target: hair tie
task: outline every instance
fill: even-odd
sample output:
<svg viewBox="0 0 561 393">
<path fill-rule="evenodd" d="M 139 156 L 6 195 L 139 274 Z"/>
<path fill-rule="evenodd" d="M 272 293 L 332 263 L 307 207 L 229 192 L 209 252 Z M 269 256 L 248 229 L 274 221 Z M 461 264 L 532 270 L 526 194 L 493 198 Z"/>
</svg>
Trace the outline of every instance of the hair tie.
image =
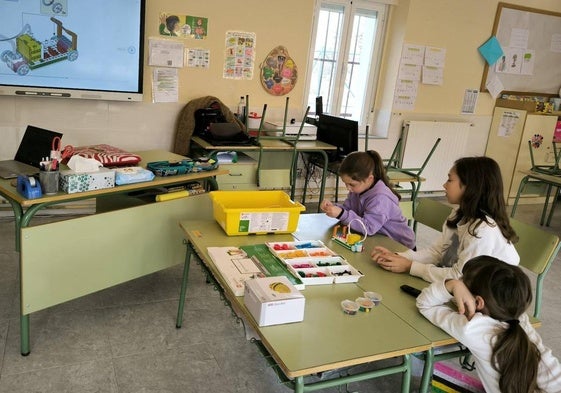
<svg viewBox="0 0 561 393">
<path fill-rule="evenodd" d="M 519 325 L 520 321 L 517 319 L 510 319 L 512 320 L 507 320 L 504 322 L 508 323 L 510 328 L 514 328 L 515 326 Z"/>
</svg>

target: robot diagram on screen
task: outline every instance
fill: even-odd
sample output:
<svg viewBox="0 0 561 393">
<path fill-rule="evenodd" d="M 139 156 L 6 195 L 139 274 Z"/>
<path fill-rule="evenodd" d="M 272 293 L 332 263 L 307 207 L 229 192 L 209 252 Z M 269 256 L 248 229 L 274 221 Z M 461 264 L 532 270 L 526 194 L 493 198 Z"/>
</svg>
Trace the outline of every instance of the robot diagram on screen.
<svg viewBox="0 0 561 393">
<path fill-rule="evenodd" d="M 74 61 L 78 58 L 77 43 L 77 34 L 63 27 L 63 22 L 51 16 L 50 20 L 56 25 L 56 33 L 51 37 L 41 42 L 34 38 L 29 24 L 25 25 L 20 33 L 11 37 L 5 37 L 0 34 L 0 42 L 9 42 L 12 46 L 12 50 L 6 50 L 0 53 L 0 60 L 5 63 L 13 72 L 23 76 L 29 73 L 31 70 L 58 62 L 63 60 Z"/>
</svg>

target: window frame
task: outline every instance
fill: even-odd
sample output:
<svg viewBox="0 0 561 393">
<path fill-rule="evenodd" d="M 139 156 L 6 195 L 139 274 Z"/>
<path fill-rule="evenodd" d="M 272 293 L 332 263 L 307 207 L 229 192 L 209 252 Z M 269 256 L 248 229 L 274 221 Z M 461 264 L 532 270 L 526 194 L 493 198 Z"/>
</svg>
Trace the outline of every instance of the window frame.
<svg viewBox="0 0 561 393">
<path fill-rule="evenodd" d="M 340 47 L 336 65 L 336 69 L 331 92 L 333 99 L 329 108 L 324 107 L 324 112 L 336 116 L 340 116 L 341 103 L 344 97 L 344 88 L 349 56 L 349 49 L 352 39 L 353 18 L 359 10 L 364 9 L 377 12 L 377 25 L 366 90 L 359 120 L 359 134 L 364 136 L 366 127 L 373 119 L 374 108 L 384 45 L 389 11 L 388 1 L 360 0 L 315 0 L 312 31 L 310 40 L 304 97 L 304 104 L 308 106 L 308 97 L 310 93 L 316 40 L 320 11 L 325 8 L 332 8 L 343 7 L 343 21 Z M 315 107 L 311 107 L 310 111 L 315 114 Z M 327 101 L 324 97 L 324 106 Z"/>
</svg>

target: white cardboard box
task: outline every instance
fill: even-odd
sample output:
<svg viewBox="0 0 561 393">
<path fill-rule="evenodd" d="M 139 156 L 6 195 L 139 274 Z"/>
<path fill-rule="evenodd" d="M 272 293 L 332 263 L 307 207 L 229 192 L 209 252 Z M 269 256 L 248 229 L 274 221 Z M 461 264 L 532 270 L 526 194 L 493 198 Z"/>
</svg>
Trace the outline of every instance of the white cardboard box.
<svg viewBox="0 0 561 393">
<path fill-rule="evenodd" d="M 300 322 L 304 319 L 305 299 L 301 292 L 296 289 L 286 277 L 278 276 L 276 277 L 267 277 L 251 279 L 245 282 L 245 292 L 244 301 L 247 308 L 255 319 L 259 326 L 265 326 L 296 322 Z"/>
</svg>

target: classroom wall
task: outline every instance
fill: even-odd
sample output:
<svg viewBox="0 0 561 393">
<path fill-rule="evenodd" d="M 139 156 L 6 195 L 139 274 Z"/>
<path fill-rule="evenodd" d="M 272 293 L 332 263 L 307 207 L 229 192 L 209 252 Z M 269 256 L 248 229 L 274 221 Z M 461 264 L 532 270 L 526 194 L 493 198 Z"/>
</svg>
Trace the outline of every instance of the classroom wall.
<svg viewBox="0 0 561 393">
<path fill-rule="evenodd" d="M 234 110 L 241 95 L 250 94 L 250 110 L 260 111 L 263 104 L 268 103 L 268 118 L 274 120 L 282 118 L 285 97 L 274 97 L 265 92 L 257 78 L 260 63 L 275 46 L 284 45 L 298 66 L 299 80 L 290 96 L 290 117 L 300 117 L 303 113 L 303 94 L 314 4 L 314 0 L 287 0 L 272 7 L 270 2 L 258 0 L 241 0 L 237 2 L 210 1 L 204 2 L 173 0 L 147 0 L 146 40 L 158 34 L 158 13 L 165 12 L 209 17 L 208 36 L 205 40 L 186 39 L 186 47 L 211 49 L 210 69 L 180 69 L 180 103 L 151 103 L 151 68 L 145 64 L 145 99 L 141 103 L 21 97 L 0 97 L 0 159 L 12 158 L 27 123 L 64 132 L 64 142 L 75 145 L 109 143 L 130 150 L 171 149 L 175 131 L 175 121 L 180 110 L 188 100 L 205 95 L 215 95 Z M 465 88 L 479 88 L 484 63 L 476 49 L 490 36 L 498 0 L 399 0 L 399 5 L 391 7 L 388 23 L 387 47 L 384 54 L 375 110 L 371 128 L 374 134 L 385 137 L 371 140 L 368 146 L 379 150 L 383 156 L 389 155 L 398 137 L 403 120 L 414 119 L 449 120 L 469 121 L 473 126 L 469 142 L 469 154 L 483 154 L 494 102 L 487 93 L 480 94 L 475 115 L 461 115 L 460 110 Z M 443 86 L 421 85 L 414 111 L 392 111 L 393 92 L 403 42 L 447 48 Z M 256 33 L 257 41 L 254 80 L 242 81 L 221 78 L 225 33 L 228 29 Z M 511 0 L 510 3 L 561 12 L 561 3 L 557 0 Z"/>
<path fill-rule="evenodd" d="M 432 120 L 465 121 L 471 124 L 465 155 L 476 155 L 484 153 L 494 105 L 494 101 L 489 93 L 479 93 L 475 114 L 465 115 L 460 114 L 465 89 L 472 88 L 479 89 L 483 72 L 484 61 L 476 49 L 491 36 L 498 1 L 480 0 L 463 1 L 457 0 L 400 0 L 399 6 L 392 9 L 382 76 L 383 85 L 378 93 L 378 97 L 373 124 L 373 135 L 388 135 L 387 139 L 376 139 L 369 145 L 381 151 L 383 156 L 388 156 L 399 136 L 403 120 Z M 446 48 L 446 60 L 443 85 L 439 86 L 420 84 L 414 111 L 396 111 L 392 109 L 393 95 L 403 43 L 408 43 Z M 512 0 L 508 3 L 557 12 L 561 12 L 561 2 L 554 0 Z"/>
</svg>

